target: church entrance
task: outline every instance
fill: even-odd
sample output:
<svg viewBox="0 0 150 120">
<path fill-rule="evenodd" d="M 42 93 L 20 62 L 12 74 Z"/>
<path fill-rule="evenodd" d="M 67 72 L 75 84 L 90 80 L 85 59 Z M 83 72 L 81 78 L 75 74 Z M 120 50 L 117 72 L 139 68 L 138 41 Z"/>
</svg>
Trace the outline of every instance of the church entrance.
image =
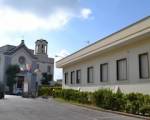
<svg viewBox="0 0 150 120">
<path fill-rule="evenodd" d="M 24 76 L 19 76 L 17 77 L 16 90 L 16 94 L 18 95 L 22 95 L 23 91 L 24 83 Z"/>
</svg>

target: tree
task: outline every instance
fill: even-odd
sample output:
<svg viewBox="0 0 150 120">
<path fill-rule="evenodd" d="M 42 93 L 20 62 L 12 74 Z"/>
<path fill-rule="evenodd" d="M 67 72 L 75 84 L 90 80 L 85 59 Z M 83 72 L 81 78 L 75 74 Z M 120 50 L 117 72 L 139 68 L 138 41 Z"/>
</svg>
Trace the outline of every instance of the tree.
<svg viewBox="0 0 150 120">
<path fill-rule="evenodd" d="M 52 81 L 52 75 L 51 74 L 43 73 L 42 72 L 42 76 L 41 83 L 43 85 L 50 85 L 50 81 Z"/>
<path fill-rule="evenodd" d="M 16 82 L 16 74 L 20 72 L 20 69 L 18 65 L 9 65 L 6 71 L 7 81 L 7 85 L 9 88 L 9 92 L 11 95 L 13 91 L 13 87 Z"/>
</svg>

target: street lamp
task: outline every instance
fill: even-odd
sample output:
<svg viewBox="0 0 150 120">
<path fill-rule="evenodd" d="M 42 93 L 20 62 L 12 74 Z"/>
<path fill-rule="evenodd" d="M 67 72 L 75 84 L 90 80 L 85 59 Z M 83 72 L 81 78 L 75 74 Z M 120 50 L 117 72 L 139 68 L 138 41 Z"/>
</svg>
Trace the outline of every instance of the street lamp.
<svg viewBox="0 0 150 120">
<path fill-rule="evenodd" d="M 63 58 L 63 56 L 57 55 L 55 55 L 55 57 L 59 57 Z"/>
</svg>

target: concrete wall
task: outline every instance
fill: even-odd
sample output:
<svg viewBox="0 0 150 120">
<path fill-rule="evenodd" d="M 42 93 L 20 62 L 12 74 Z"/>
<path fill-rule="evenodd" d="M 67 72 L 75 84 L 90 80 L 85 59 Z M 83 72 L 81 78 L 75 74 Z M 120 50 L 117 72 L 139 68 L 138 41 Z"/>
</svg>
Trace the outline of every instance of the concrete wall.
<svg viewBox="0 0 150 120">
<path fill-rule="evenodd" d="M 51 66 L 51 74 L 53 74 L 54 70 L 54 65 L 52 64 L 47 63 L 43 62 L 33 61 L 33 60 L 29 55 L 24 49 L 20 49 L 20 50 L 15 53 L 15 54 L 10 57 L 12 57 L 11 64 L 19 64 L 18 60 L 20 56 L 24 56 L 26 60 L 26 64 L 30 64 L 35 65 L 31 67 L 36 67 L 35 63 L 36 64 L 39 64 L 40 73 L 39 73 L 37 73 L 37 81 L 40 83 L 42 76 L 42 74 L 41 73 L 46 72 L 47 72 L 47 67 L 50 66 Z M 48 59 L 47 56 L 46 58 Z"/>
<path fill-rule="evenodd" d="M 70 88 L 79 89 L 79 88 L 84 91 L 93 91 L 102 88 L 110 88 L 114 90 L 115 90 L 119 87 L 122 91 L 127 93 L 130 92 L 141 92 L 146 94 L 150 94 L 150 78 L 148 79 L 140 79 L 139 76 L 139 54 L 146 53 L 148 53 L 149 55 L 149 60 L 150 62 L 150 38 L 146 38 L 148 39 L 143 39 L 137 42 L 127 45 L 125 45 L 119 48 L 113 49 L 115 50 L 108 51 L 105 53 L 97 55 L 85 60 L 63 68 L 63 74 L 66 72 L 70 73 L 69 74 L 69 84 L 65 85 L 63 79 L 63 87 L 66 88 Z M 117 81 L 116 64 L 116 60 L 122 59 L 123 58 L 127 58 L 127 80 L 121 81 Z M 108 82 L 100 82 L 100 64 L 102 64 L 103 63 L 108 63 L 109 65 L 108 70 L 109 68 L 108 75 L 109 79 Z M 70 77 L 71 71 L 76 71 L 77 69 L 81 69 L 81 84 L 75 84 L 71 85 L 70 82 Z M 91 66 L 95 67 L 94 68 L 94 83 L 87 83 L 87 68 Z"/>
<path fill-rule="evenodd" d="M 50 74 L 52 74 L 54 78 L 54 65 L 53 64 L 45 63 L 38 62 L 37 64 L 39 64 L 39 67 L 40 71 L 41 72 L 37 73 L 37 80 L 40 85 L 40 82 L 42 78 L 42 73 L 48 73 L 47 69 L 48 71 L 48 66 L 51 66 L 51 69 Z"/>
<path fill-rule="evenodd" d="M 24 56 L 26 60 L 26 64 L 32 64 L 32 59 L 26 51 L 22 48 L 23 49 L 21 49 L 11 56 L 12 57 L 11 64 L 19 64 L 19 60 L 18 62 L 19 58 L 19 57 Z"/>
<path fill-rule="evenodd" d="M 53 74 L 53 68 L 54 70 L 53 65 L 54 64 L 44 63 L 39 63 L 38 61 L 40 71 L 43 72 L 48 72 L 47 69 L 48 71 L 48 66 L 51 66 L 51 74 Z"/>
</svg>

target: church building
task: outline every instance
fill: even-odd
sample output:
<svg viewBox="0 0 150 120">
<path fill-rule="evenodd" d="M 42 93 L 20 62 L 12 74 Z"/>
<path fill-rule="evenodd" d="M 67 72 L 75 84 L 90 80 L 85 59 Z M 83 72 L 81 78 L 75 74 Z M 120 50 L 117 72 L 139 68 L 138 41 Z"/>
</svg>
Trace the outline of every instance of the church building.
<svg viewBox="0 0 150 120">
<path fill-rule="evenodd" d="M 47 53 L 48 47 L 48 43 L 46 40 L 40 39 L 35 42 L 35 51 L 31 49 L 27 48 L 27 47 L 24 42 L 24 40 L 22 40 L 20 45 L 16 46 L 11 45 L 7 45 L 0 47 L 0 81 L 4 83 L 6 86 L 6 81 L 7 77 L 6 75 L 6 71 L 9 65 L 19 65 L 20 69 L 20 73 L 18 73 L 16 79 L 16 83 L 14 86 L 13 94 L 17 94 L 17 92 L 21 92 L 31 94 L 35 94 L 36 91 L 38 86 L 41 84 L 41 81 L 43 73 L 44 73 L 51 76 L 51 80 L 49 81 L 53 81 L 54 71 L 54 60 L 53 58 L 49 58 Z"/>
</svg>

